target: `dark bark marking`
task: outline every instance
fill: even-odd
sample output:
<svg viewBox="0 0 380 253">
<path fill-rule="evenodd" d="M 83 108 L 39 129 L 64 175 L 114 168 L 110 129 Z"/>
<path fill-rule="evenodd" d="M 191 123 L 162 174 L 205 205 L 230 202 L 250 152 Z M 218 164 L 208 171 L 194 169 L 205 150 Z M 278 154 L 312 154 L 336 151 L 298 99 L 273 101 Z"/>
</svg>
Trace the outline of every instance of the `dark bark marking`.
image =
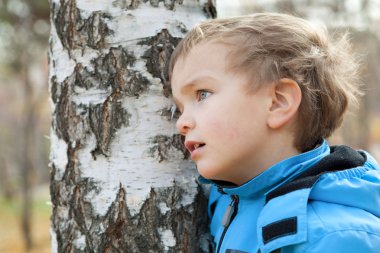
<svg viewBox="0 0 380 253">
<path fill-rule="evenodd" d="M 163 249 L 158 248 L 153 244 L 157 244 L 157 239 L 159 235 L 155 233 L 152 235 L 152 231 L 156 231 L 157 225 L 157 220 L 151 218 L 158 215 L 156 208 L 152 205 L 146 204 L 150 201 L 145 202 L 142 209 L 147 205 L 149 210 L 140 213 L 139 217 L 131 217 L 130 213 L 126 204 L 126 193 L 124 188 L 120 186 L 115 202 L 111 205 L 107 214 L 105 224 L 107 228 L 104 234 L 101 235 L 101 243 L 99 247 L 100 252 L 123 252 L 123 250 L 127 249 L 131 252 L 150 252 L 150 250 L 154 250 L 154 252 L 162 252 Z M 146 221 L 141 222 L 138 220 L 142 217 L 146 217 L 150 221 L 154 222 L 153 227 Z M 155 198 L 154 192 L 151 192 L 149 200 Z"/>
<path fill-rule="evenodd" d="M 139 213 L 132 217 L 126 202 L 126 191 L 121 185 L 114 201 L 110 206 L 106 214 L 102 217 L 94 216 L 91 205 L 84 198 L 88 192 L 97 190 L 96 184 L 88 179 L 77 178 L 78 182 L 68 181 L 59 181 L 55 180 L 56 169 L 53 163 L 51 174 L 51 185 L 50 185 L 53 207 L 52 224 L 57 237 L 58 247 L 58 252 L 125 252 L 126 248 L 130 252 L 164 252 L 158 228 L 168 229 L 172 231 L 176 239 L 176 245 L 170 248 L 168 252 L 209 252 L 200 247 L 200 242 L 207 229 L 207 200 L 200 186 L 194 202 L 187 206 L 178 207 L 184 193 L 183 189 L 175 183 L 172 187 L 152 189 L 149 196 L 143 204 Z M 78 232 L 85 237 L 85 249 L 79 250 L 73 242 L 78 237 Z M 58 208 L 68 208 L 69 218 L 61 217 Z M 161 202 L 165 203 L 170 209 L 165 213 L 161 213 L 159 207 Z M 105 228 L 104 232 L 98 232 L 100 226 Z M 207 237 L 205 243 L 210 245 L 211 240 Z M 71 163 L 67 166 L 77 166 Z M 198 248 L 193 246 L 198 244 Z M 75 159 L 75 156 L 70 159 Z"/>
<path fill-rule="evenodd" d="M 55 182 L 61 189 L 65 189 L 70 195 L 63 196 L 64 202 L 60 206 L 68 209 L 68 218 L 60 217 L 57 208 L 53 205 L 52 223 L 57 236 L 58 248 L 58 252 L 93 252 L 94 244 L 97 241 L 93 239 L 92 230 L 94 226 L 93 225 L 97 220 L 97 218 L 90 220 L 93 215 L 91 204 L 84 200 L 84 193 L 91 191 L 95 184 L 86 179 L 73 184 L 65 184 L 62 182 Z M 83 251 L 76 248 L 73 242 L 78 237 L 78 232 L 85 236 L 85 248 Z M 91 224 L 88 227 L 87 223 Z M 57 195 L 53 199 L 58 197 Z"/>
<path fill-rule="evenodd" d="M 51 85 L 50 89 L 52 101 L 56 104 L 58 100 L 58 86 L 59 86 L 56 76 L 52 76 L 52 78 L 50 80 Z"/>
<path fill-rule="evenodd" d="M 86 202 L 84 199 L 85 193 L 92 191 L 98 191 L 96 184 L 89 179 L 84 179 L 79 175 L 77 153 L 81 146 L 79 142 L 68 144 L 67 154 L 68 162 L 62 180 L 55 178 L 57 169 L 53 163 L 51 167 L 51 179 L 50 190 L 52 205 L 52 225 L 57 236 L 58 252 L 91 252 L 90 248 L 94 248 L 93 243 L 95 242 L 91 238 L 90 230 L 93 224 L 96 220 L 90 220 L 93 216 L 91 203 Z M 73 242 L 77 237 L 79 231 L 86 239 L 86 248 L 84 251 L 80 251 L 73 246 Z M 61 208 L 68 209 L 68 217 L 61 217 Z"/>
<path fill-rule="evenodd" d="M 68 143 L 67 154 L 68 161 L 63 178 L 67 183 L 68 184 L 77 182 L 80 177 L 79 172 L 77 165 L 77 161 L 78 161 L 77 157 L 77 153 L 81 146 L 80 141 L 76 141 L 75 143 L 71 142 Z"/>
<path fill-rule="evenodd" d="M 207 3 L 204 4 L 203 11 L 206 13 L 207 17 L 207 18 L 211 18 L 213 19 L 217 17 L 217 11 L 216 7 L 213 3 L 212 0 L 208 0 Z"/>
<path fill-rule="evenodd" d="M 176 208 L 176 207 L 181 200 L 185 191 L 174 182 L 174 186 L 171 188 L 156 189 L 159 200 L 166 199 L 167 206 L 172 207 L 170 211 L 162 217 L 160 224 L 161 227 L 166 227 L 172 231 L 176 239 L 177 244 L 168 251 L 171 252 L 204 252 L 200 247 L 200 237 L 208 228 L 208 222 L 206 213 L 207 207 L 207 200 L 200 186 L 198 186 L 198 193 L 195 198 L 194 203 L 197 207 L 195 213 L 191 214 L 188 212 L 186 207 Z M 194 245 L 198 245 L 199 248 L 194 251 L 189 251 Z M 194 231 L 195 227 L 197 234 L 193 234 L 189 231 Z M 155 204 L 158 206 L 158 202 Z"/>
<path fill-rule="evenodd" d="M 65 79 L 62 83 L 58 83 L 55 77 L 52 78 L 51 83 L 52 100 L 55 101 L 55 113 L 56 117 L 53 117 L 52 126 L 56 133 L 59 138 L 64 140 L 67 143 L 71 142 L 77 139 L 80 139 L 85 136 L 88 129 L 88 125 L 87 120 L 82 114 L 86 114 L 87 109 L 86 106 L 77 105 L 73 102 L 71 98 L 73 91 L 72 92 L 73 83 L 75 83 L 75 73 Z M 79 113 L 77 110 L 79 106 L 82 109 Z"/>
<path fill-rule="evenodd" d="M 138 72 L 130 69 L 136 60 L 134 56 L 120 46 L 116 48 L 110 48 L 109 52 L 105 55 L 92 60 L 94 71 L 90 71 L 85 67 L 78 63 L 75 68 L 75 80 L 74 85 L 88 89 L 93 88 L 97 88 L 107 90 L 112 90 L 112 92 L 120 93 L 121 96 L 134 96 L 138 98 L 140 94 L 147 90 L 150 84 L 149 80 Z"/>
<path fill-rule="evenodd" d="M 86 240 L 86 248 L 90 248 L 90 249 L 94 248 L 94 243 L 92 239 L 91 232 L 90 232 L 93 222 L 91 218 L 93 216 L 92 212 L 92 208 L 91 204 L 84 200 L 84 194 L 96 188 L 95 184 L 87 179 L 82 179 L 73 189 L 72 197 L 70 201 L 70 210 L 69 215 L 71 219 L 75 221 L 76 226 L 76 230 L 80 230 L 81 234 L 85 236 Z"/>
<path fill-rule="evenodd" d="M 112 2 L 112 4 L 114 7 L 118 7 L 122 9 L 126 9 L 131 10 L 136 9 L 140 3 L 140 0 L 116 0 Z"/>
<path fill-rule="evenodd" d="M 123 187 L 120 188 L 115 201 L 109 208 L 104 225 L 107 227 L 106 232 L 101 235 L 99 248 L 100 252 L 123 252 L 123 249 L 128 249 L 128 252 L 163 252 L 164 250 L 158 230 L 158 228 L 168 229 L 172 231 L 176 239 L 176 245 L 169 248 L 168 252 L 209 252 L 200 248 L 200 243 L 201 237 L 207 230 L 207 215 L 205 215 L 207 208 L 207 200 L 200 188 L 194 203 L 190 206 L 176 207 L 185 191 L 174 183 L 174 187 L 166 188 L 151 189 L 150 196 L 144 203 L 139 213 L 135 216 L 131 216 L 126 203 L 126 193 Z M 162 200 L 171 209 L 167 212 L 162 214 L 159 207 Z M 193 208 L 198 210 L 195 216 L 188 212 Z M 199 245 L 198 249 L 193 250 L 195 245 Z M 196 233 L 189 233 L 195 229 Z M 196 204 L 196 208 L 192 207 Z M 209 240 L 206 244 L 210 244 Z"/>
<path fill-rule="evenodd" d="M 148 71 L 155 77 L 160 78 L 163 85 L 163 94 L 168 98 L 171 92 L 168 75 L 168 68 L 170 57 L 176 46 L 179 42 L 181 38 L 172 37 L 167 29 L 162 29 L 158 34 L 154 36 L 139 43 L 139 44 L 148 45 L 151 47 L 144 53 L 143 58 L 147 60 L 146 66 Z"/>
<path fill-rule="evenodd" d="M 97 80 L 97 76 L 94 76 L 93 73 L 92 73 L 88 71 L 87 67 L 83 67 L 80 63 L 76 65 L 74 69 L 75 76 L 75 80 L 73 81 L 73 85 L 84 88 L 88 89 L 92 87 L 98 82 L 100 82 Z"/>
<path fill-rule="evenodd" d="M 83 121 L 80 116 L 77 115 L 76 110 L 75 104 L 70 100 L 71 89 L 72 75 L 71 77 L 66 78 L 62 85 L 58 85 L 53 79 L 52 87 L 54 90 L 53 98 L 56 102 L 55 114 L 56 114 L 55 120 L 53 122 L 53 128 L 55 125 L 55 129 L 58 137 L 62 139 L 67 143 L 76 138 L 76 133 Z"/>
<path fill-rule="evenodd" d="M 159 7 L 159 2 L 161 1 L 157 0 L 151 0 L 149 1 L 152 6 L 155 7 Z"/>
<path fill-rule="evenodd" d="M 116 0 L 112 2 L 113 6 L 118 7 L 122 9 L 125 9 L 132 10 L 137 8 L 141 2 L 145 3 L 149 2 L 151 6 L 155 7 L 159 7 L 159 3 L 162 2 L 163 2 L 165 7 L 169 10 L 173 10 L 175 9 L 175 5 L 178 4 L 182 5 L 183 4 L 183 0 Z"/>
<path fill-rule="evenodd" d="M 175 149 L 180 150 L 183 155 L 186 160 L 189 156 L 187 150 L 184 145 L 184 137 L 179 134 L 176 134 L 172 136 L 159 135 L 155 136 L 152 141 L 153 145 L 150 149 L 150 153 L 152 157 L 156 157 L 160 163 L 161 162 L 167 160 L 169 155 L 170 149 L 174 147 Z"/>
<path fill-rule="evenodd" d="M 129 96 L 133 96 L 137 98 L 139 98 L 140 94 L 147 90 L 150 83 L 149 80 L 139 73 L 138 72 L 134 72 L 130 74 L 128 78 L 124 89 L 123 90 L 124 93 Z"/>
<path fill-rule="evenodd" d="M 157 157 L 159 162 L 161 162 L 165 160 L 167 160 L 168 151 L 169 147 L 165 146 L 168 145 L 170 142 L 170 137 L 162 135 L 157 135 L 159 136 L 155 136 L 152 142 L 155 145 L 149 149 L 152 157 Z"/>
<path fill-rule="evenodd" d="M 118 101 L 120 97 L 120 92 L 115 92 L 110 95 L 103 104 L 99 104 L 94 106 L 90 106 L 89 110 L 89 114 L 90 126 L 92 131 L 95 135 L 97 142 L 97 147 L 91 153 L 96 161 L 96 155 L 101 154 L 107 157 L 109 156 L 109 146 L 112 140 L 115 136 L 117 130 L 124 126 L 128 126 L 129 122 L 130 114 L 122 107 L 122 103 Z"/>
<path fill-rule="evenodd" d="M 184 159 L 188 159 L 190 154 L 189 153 L 184 144 L 185 138 L 185 137 L 180 134 L 176 134 L 172 136 L 171 141 L 171 145 L 177 149 L 178 150 L 182 152 L 183 156 Z"/>
<path fill-rule="evenodd" d="M 120 46 L 110 48 L 109 52 L 105 55 L 92 60 L 92 64 L 94 67 L 94 73 L 90 73 L 98 80 L 95 84 L 98 84 L 99 88 L 107 89 L 111 86 L 113 91 L 117 88 L 123 90 L 125 85 L 125 78 L 133 72 L 128 68 L 133 65 L 136 59 L 132 53 L 130 53 L 125 49 Z"/>
<path fill-rule="evenodd" d="M 177 27 L 184 35 L 189 31 L 185 24 L 179 21 L 178 20 Z"/>
<path fill-rule="evenodd" d="M 71 115 L 72 109 L 73 109 L 68 97 L 69 89 L 69 84 L 65 81 L 59 95 L 57 93 L 57 87 L 60 87 L 56 84 L 54 84 L 55 86 L 55 100 L 57 101 L 55 111 L 56 115 L 55 122 L 54 121 L 52 122 L 56 124 L 56 132 L 58 137 L 62 139 L 66 142 L 69 142 L 70 138 L 68 131 L 70 126 L 69 124 L 69 120 Z M 59 99 L 56 98 L 59 96 Z"/>
<path fill-rule="evenodd" d="M 158 7 L 159 3 L 159 2 L 163 2 L 165 7 L 169 10 L 173 11 L 175 9 L 175 5 L 177 4 L 181 5 L 183 4 L 183 0 L 169 0 L 171 1 L 165 0 L 150 0 L 150 3 L 153 5 L 154 4 L 158 5 L 155 7 Z"/>
<path fill-rule="evenodd" d="M 128 126 L 130 114 L 122 107 L 121 99 L 125 96 L 133 96 L 137 97 L 149 87 L 149 81 L 139 73 L 127 69 L 134 63 L 135 59 L 125 50 L 121 47 L 116 48 L 111 48 L 108 54 L 93 60 L 94 67 L 94 71 L 90 71 L 81 64 L 77 64 L 72 75 L 65 79 L 62 84 L 58 84 L 55 77 L 51 78 L 52 98 L 56 105 L 56 116 L 53 124 L 56 128 L 57 135 L 67 143 L 74 139 L 78 138 L 78 133 L 81 137 L 91 131 L 94 133 L 97 141 L 97 147 L 93 150 L 92 154 L 95 160 L 97 154 L 108 156 L 108 151 L 109 145 L 114 137 L 117 130 L 124 126 Z M 77 86 L 88 89 L 95 88 L 110 90 L 111 94 L 107 98 L 102 104 L 94 105 L 77 105 L 71 100 L 71 96 L 74 92 L 73 87 Z M 81 107 L 81 112 L 77 112 L 78 107 Z M 88 112 L 89 117 L 86 116 Z"/>
<path fill-rule="evenodd" d="M 110 16 L 99 11 L 93 13 L 87 19 L 83 19 L 80 14 L 80 10 L 76 6 L 76 0 L 69 0 L 65 1 L 61 0 L 60 5 L 58 10 L 55 9 L 58 5 L 52 5 L 51 13 L 55 14 L 55 18 L 53 20 L 59 37 L 64 47 L 70 49 L 84 49 L 86 46 L 99 49 L 106 47 L 105 38 L 113 32 L 107 27 L 105 20 L 111 18 Z"/>
<path fill-rule="evenodd" d="M 58 202 L 61 200 L 60 191 L 60 187 L 59 182 L 61 181 L 57 181 L 55 178 L 56 174 L 56 167 L 54 163 L 51 164 L 50 175 L 50 188 L 49 186 L 51 196 L 51 200 L 53 209 L 58 206 L 63 204 Z"/>
</svg>

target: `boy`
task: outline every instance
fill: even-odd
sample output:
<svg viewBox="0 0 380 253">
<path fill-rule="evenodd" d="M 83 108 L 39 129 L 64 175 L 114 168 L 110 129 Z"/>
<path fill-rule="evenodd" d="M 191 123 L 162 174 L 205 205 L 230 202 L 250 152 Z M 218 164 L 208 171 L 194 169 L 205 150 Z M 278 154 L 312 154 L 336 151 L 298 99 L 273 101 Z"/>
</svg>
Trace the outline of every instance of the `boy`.
<svg viewBox="0 0 380 253">
<path fill-rule="evenodd" d="M 233 18 L 206 21 L 191 30 L 174 51 L 169 69 L 173 96 L 181 113 L 177 123 L 178 130 L 185 138 L 185 144 L 197 166 L 203 182 L 213 183 L 209 199 L 210 230 L 215 242 L 215 252 L 314 252 L 380 252 L 380 171 L 378 165 L 368 153 L 343 146 L 329 147 L 325 139 L 341 124 L 343 115 L 349 104 L 355 103 L 359 93 L 356 76 L 357 65 L 349 52 L 349 44 L 345 36 L 338 41 L 333 43 L 324 30 L 318 30 L 302 19 L 287 15 L 265 13 Z"/>
</svg>

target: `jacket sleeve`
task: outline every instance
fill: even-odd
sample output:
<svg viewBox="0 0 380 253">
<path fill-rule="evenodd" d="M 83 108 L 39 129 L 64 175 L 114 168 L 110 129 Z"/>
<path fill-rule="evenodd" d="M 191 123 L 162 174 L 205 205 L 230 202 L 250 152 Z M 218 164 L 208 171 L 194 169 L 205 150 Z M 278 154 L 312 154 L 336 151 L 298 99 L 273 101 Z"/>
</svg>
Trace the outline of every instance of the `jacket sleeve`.
<svg viewBox="0 0 380 253">
<path fill-rule="evenodd" d="M 380 248 L 380 234 L 369 233 L 365 231 L 351 230 L 342 230 L 333 232 L 332 232 L 322 237 L 321 239 L 314 243 L 303 252 L 308 253 L 340 253 L 355 252 L 378 253 Z"/>
</svg>

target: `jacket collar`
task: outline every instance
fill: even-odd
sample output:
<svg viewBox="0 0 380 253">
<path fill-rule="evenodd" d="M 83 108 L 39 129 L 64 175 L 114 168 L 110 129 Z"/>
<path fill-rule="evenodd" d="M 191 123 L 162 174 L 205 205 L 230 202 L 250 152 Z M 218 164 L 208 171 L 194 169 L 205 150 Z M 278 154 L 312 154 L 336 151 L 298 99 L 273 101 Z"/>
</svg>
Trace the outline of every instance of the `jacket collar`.
<svg viewBox="0 0 380 253">
<path fill-rule="evenodd" d="M 361 196 L 367 196 L 369 192 L 363 193 L 363 189 L 366 189 L 364 182 L 367 177 L 362 174 L 366 170 L 365 165 L 367 161 L 367 154 L 361 151 L 356 151 L 346 146 L 332 146 L 330 154 L 326 156 L 317 163 L 310 167 L 295 179 L 285 185 L 277 188 L 266 196 L 266 203 L 262 209 L 258 218 L 257 225 L 257 238 L 261 252 L 269 252 L 289 245 L 301 243 L 307 240 L 308 223 L 307 210 L 308 200 L 311 199 L 311 192 L 316 192 L 325 194 L 327 188 L 333 188 L 336 190 L 328 192 L 327 196 L 333 196 L 326 201 L 332 203 L 342 202 L 344 195 L 348 195 L 346 199 L 351 199 L 356 192 L 361 192 Z M 347 183 L 350 177 L 356 175 L 355 179 Z M 356 198 L 351 202 L 363 202 L 356 200 L 364 198 Z M 338 176 L 347 179 L 337 181 Z M 371 178 L 371 186 L 375 183 L 374 178 Z M 350 204 L 344 201 L 343 205 Z M 334 180 L 325 180 L 331 178 L 332 176 Z M 330 186 L 326 187 L 326 182 Z M 351 187 L 349 191 L 346 187 Z M 338 193 L 343 191 L 343 195 Z M 342 175 L 347 173 L 346 177 Z M 368 210 L 362 206 L 359 207 Z M 373 192 L 377 191 L 373 188 Z M 321 189 L 315 190 L 319 187 Z"/>
<path fill-rule="evenodd" d="M 330 149 L 325 139 L 319 147 L 309 151 L 286 159 L 272 166 L 243 185 L 235 187 L 224 183 L 210 180 L 200 177 L 199 181 L 202 183 L 210 183 L 214 184 L 220 188 L 226 193 L 232 195 L 237 195 L 241 198 L 251 198 L 258 194 L 262 194 L 272 190 L 291 180 L 318 162 L 324 157 L 330 153 Z"/>
</svg>

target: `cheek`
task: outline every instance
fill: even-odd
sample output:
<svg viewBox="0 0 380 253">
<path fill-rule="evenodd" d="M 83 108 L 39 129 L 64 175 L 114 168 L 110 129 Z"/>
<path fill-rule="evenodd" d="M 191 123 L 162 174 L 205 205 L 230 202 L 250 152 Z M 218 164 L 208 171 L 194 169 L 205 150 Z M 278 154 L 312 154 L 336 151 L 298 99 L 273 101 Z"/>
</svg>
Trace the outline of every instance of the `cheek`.
<svg viewBox="0 0 380 253">
<path fill-rule="evenodd" d="M 237 127 L 232 127 L 234 126 L 230 127 L 225 131 L 226 137 L 230 140 L 240 140 L 242 135 L 240 129 Z"/>
<path fill-rule="evenodd" d="M 211 136 L 213 136 L 213 138 L 217 138 L 222 141 L 226 143 L 228 143 L 233 140 L 237 140 L 241 139 L 242 134 L 240 128 L 234 124 L 232 119 L 230 120 L 226 118 L 221 119 L 219 118 L 209 118 L 208 121 L 208 131 Z"/>
</svg>

